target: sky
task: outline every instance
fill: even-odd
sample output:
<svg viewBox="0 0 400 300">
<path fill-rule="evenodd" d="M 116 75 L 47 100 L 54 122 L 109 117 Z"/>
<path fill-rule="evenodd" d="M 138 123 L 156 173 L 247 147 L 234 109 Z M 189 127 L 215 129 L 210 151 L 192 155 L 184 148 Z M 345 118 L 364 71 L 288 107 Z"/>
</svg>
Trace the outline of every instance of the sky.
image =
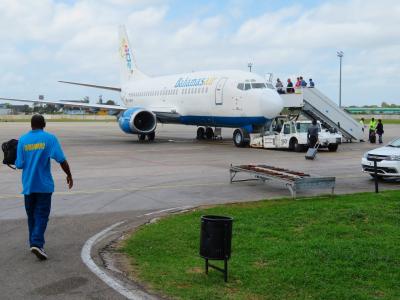
<svg viewBox="0 0 400 300">
<path fill-rule="evenodd" d="M 36 99 L 43 94 L 47 100 L 76 100 L 88 96 L 94 104 L 102 94 L 103 99 L 119 100 L 119 93 L 62 84 L 57 80 L 74 81 L 120 87 L 117 38 L 119 25 L 126 25 L 136 64 L 143 73 L 154 76 L 197 71 L 231 69 L 248 70 L 248 62 L 253 63 L 252 71 L 263 76 L 269 73 L 285 82 L 289 77 L 293 80 L 300 75 L 307 79 L 312 78 L 319 89 L 333 100 L 338 102 L 339 92 L 339 59 L 336 51 L 343 51 L 342 70 L 342 104 L 346 106 L 380 104 L 384 102 L 400 104 L 399 88 L 400 74 L 400 1 L 396 0 L 303 1 L 275 0 L 213 0 L 196 1 L 166 0 L 0 0 L 0 97 Z"/>
</svg>

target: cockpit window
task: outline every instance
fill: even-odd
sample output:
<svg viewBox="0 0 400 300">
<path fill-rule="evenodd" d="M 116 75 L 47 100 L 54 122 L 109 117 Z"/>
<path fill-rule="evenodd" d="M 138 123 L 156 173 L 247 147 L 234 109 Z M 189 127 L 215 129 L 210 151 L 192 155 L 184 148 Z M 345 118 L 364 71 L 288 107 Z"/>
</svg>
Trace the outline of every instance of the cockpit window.
<svg viewBox="0 0 400 300">
<path fill-rule="evenodd" d="M 246 80 L 245 83 L 239 83 L 237 86 L 238 89 L 241 90 L 259 89 L 263 89 L 267 88 L 274 89 L 274 86 L 271 84 L 270 83 L 254 82 L 255 81 L 254 79 L 252 80 Z M 251 83 L 249 82 L 251 81 Z"/>
<path fill-rule="evenodd" d="M 265 84 L 263 83 L 251 83 L 251 85 L 253 89 L 266 88 Z"/>
</svg>

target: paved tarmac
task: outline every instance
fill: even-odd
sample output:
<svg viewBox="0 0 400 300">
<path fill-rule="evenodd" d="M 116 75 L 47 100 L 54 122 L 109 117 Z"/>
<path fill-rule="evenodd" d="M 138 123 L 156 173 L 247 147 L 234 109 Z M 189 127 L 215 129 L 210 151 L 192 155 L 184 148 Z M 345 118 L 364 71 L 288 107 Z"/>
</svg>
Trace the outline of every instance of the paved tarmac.
<svg viewBox="0 0 400 300">
<path fill-rule="evenodd" d="M 27 231 L 20 180 L 20 172 L 0 165 L 0 264 L 0 294 L 2 299 L 119 299 L 123 298 L 92 274 L 80 260 L 80 251 L 86 240 L 106 227 L 121 220 L 130 220 L 146 212 L 181 206 L 256 200 L 273 197 L 290 196 L 288 190 L 281 186 L 255 182 L 229 184 L 229 164 L 263 163 L 321 175 L 337 176 L 336 193 L 373 191 L 374 186 L 370 176 L 361 172 L 360 159 L 364 152 L 378 146 L 367 143 L 353 143 L 341 145 L 337 153 L 320 152 L 315 161 L 304 160 L 304 153 L 234 147 L 230 137 L 233 130 L 223 130 L 224 141 L 194 141 L 196 128 L 171 125 L 159 125 L 155 143 L 139 143 L 136 136 L 124 135 L 115 122 L 101 123 L 49 123 L 47 129 L 59 137 L 71 166 L 75 182 L 73 190 L 67 190 L 64 175 L 57 164 L 53 164 L 53 174 L 56 185 L 56 191 L 53 197 L 51 220 L 48 227 L 46 249 L 50 258 L 47 262 L 39 262 L 28 252 Z M 29 123 L 0 123 L 0 142 L 17 137 L 29 129 Z M 385 125 L 385 141 L 393 138 L 400 129 L 399 125 Z M 380 184 L 380 189 L 400 189 L 400 182 L 384 182 Z M 311 195 L 313 191 L 298 192 L 298 196 Z"/>
</svg>

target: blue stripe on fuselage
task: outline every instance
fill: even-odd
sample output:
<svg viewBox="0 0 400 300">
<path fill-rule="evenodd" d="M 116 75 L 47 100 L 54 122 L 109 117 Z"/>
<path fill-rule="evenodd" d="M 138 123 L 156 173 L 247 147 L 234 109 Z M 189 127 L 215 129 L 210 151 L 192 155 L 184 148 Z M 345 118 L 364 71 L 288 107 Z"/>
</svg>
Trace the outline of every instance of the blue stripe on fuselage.
<svg viewBox="0 0 400 300">
<path fill-rule="evenodd" d="M 230 127 L 235 128 L 244 127 L 250 125 L 264 125 L 269 119 L 262 117 L 228 117 L 214 116 L 216 117 L 208 116 L 181 116 L 179 119 L 182 124 L 189 125 L 213 126 L 222 127 Z"/>
</svg>

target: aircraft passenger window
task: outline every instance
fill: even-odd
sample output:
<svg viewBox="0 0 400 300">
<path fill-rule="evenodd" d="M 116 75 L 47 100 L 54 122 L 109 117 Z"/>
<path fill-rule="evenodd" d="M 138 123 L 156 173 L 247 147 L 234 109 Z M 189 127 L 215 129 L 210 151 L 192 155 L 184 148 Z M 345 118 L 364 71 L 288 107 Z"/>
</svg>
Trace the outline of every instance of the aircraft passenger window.
<svg viewBox="0 0 400 300">
<path fill-rule="evenodd" d="M 252 83 L 251 85 L 253 89 L 266 88 L 265 84 L 263 83 Z"/>
<path fill-rule="evenodd" d="M 240 90 L 244 90 L 244 84 L 243 83 L 239 83 L 237 86 L 238 89 Z"/>
<path fill-rule="evenodd" d="M 244 90 L 248 90 L 251 89 L 250 83 L 246 83 L 245 86 Z"/>
</svg>

